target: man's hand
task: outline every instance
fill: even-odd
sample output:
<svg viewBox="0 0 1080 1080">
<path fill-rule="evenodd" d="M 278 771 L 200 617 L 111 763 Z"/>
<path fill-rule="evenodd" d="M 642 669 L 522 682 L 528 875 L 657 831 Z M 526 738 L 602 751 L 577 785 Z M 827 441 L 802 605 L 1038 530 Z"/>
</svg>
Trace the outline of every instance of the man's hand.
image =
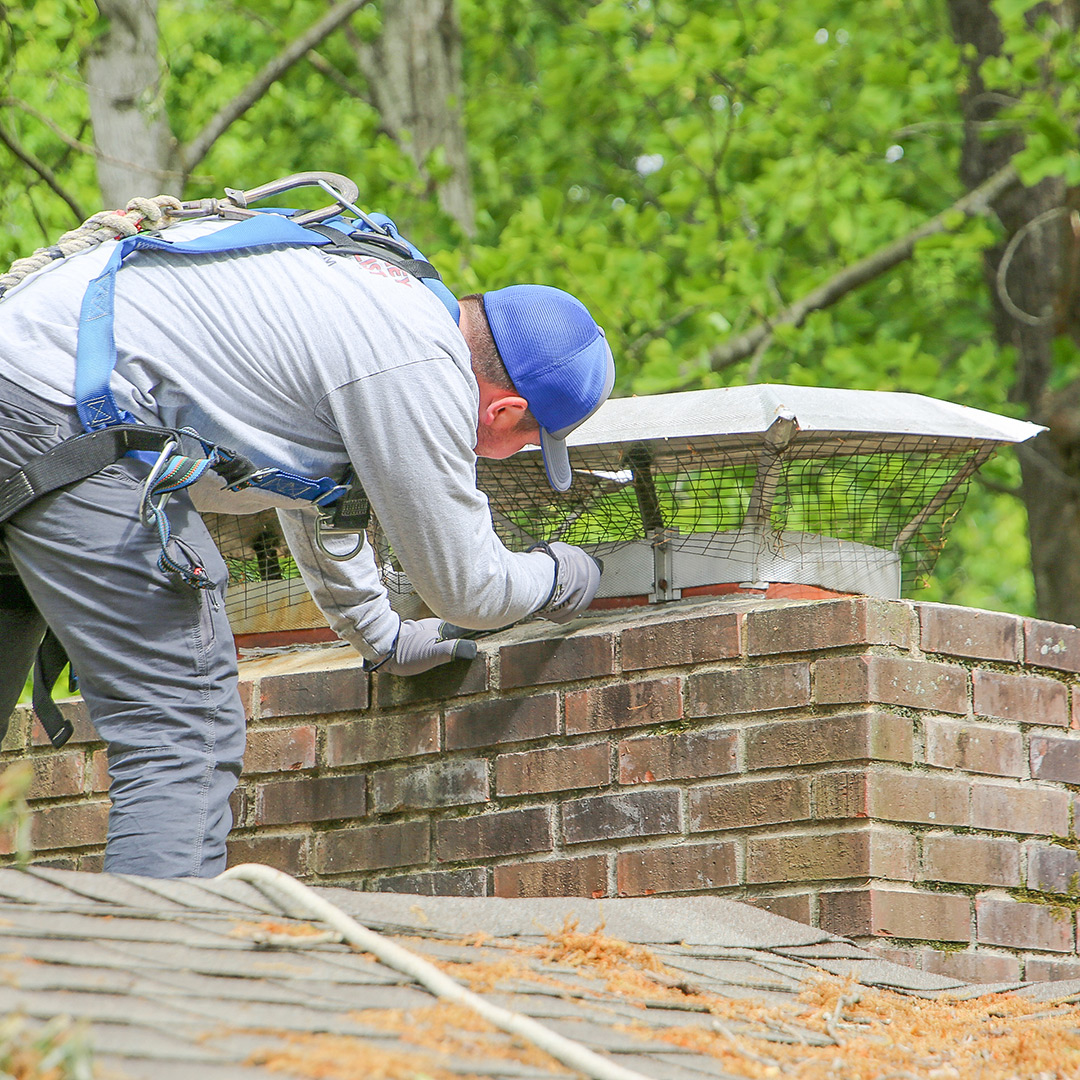
<svg viewBox="0 0 1080 1080">
<path fill-rule="evenodd" d="M 403 620 L 393 653 L 382 664 L 374 665 L 377 669 L 404 676 L 417 674 L 455 659 L 472 660 L 478 655 L 476 642 L 458 637 L 454 632 L 463 633 L 456 628 L 434 617 L 415 621 Z"/>
<path fill-rule="evenodd" d="M 562 542 L 538 544 L 533 550 L 541 550 L 551 556 L 555 564 L 555 573 L 552 591 L 547 601 L 537 613 L 540 617 L 557 622 L 567 622 L 590 605 L 599 587 L 602 570 L 602 564 L 582 549 Z"/>
</svg>

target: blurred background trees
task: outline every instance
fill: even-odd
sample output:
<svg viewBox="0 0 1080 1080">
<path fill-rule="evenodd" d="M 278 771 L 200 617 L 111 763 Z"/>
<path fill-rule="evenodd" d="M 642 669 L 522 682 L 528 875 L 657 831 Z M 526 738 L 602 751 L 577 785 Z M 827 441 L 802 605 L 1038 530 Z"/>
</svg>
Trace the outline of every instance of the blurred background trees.
<svg viewBox="0 0 1080 1080">
<path fill-rule="evenodd" d="M 619 395 L 752 382 L 815 384 L 924 393 L 1049 424 L 1050 432 L 1018 457 L 1001 455 L 975 486 L 937 571 L 918 596 L 1080 622 L 1080 354 L 1077 319 L 1080 258 L 1077 0 L 1032 4 L 1022 0 L 811 0 L 799 5 L 731 0 L 377 0 L 19 0 L 2 10 L 0 117 L 0 259 L 26 254 L 103 206 L 166 190 L 197 198 L 309 168 L 344 172 L 360 183 L 363 205 L 390 213 L 460 292 L 530 280 L 568 287 L 590 306 L 616 348 Z"/>
</svg>

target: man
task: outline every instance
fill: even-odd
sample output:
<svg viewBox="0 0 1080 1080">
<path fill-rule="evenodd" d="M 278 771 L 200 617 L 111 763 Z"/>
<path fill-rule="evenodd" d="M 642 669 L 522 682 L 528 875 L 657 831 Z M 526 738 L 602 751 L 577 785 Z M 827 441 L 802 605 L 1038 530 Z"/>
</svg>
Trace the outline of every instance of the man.
<svg viewBox="0 0 1080 1080">
<path fill-rule="evenodd" d="M 559 290 L 522 285 L 463 299 L 456 323 L 453 308 L 414 276 L 379 258 L 331 255 L 311 246 L 275 246 L 196 256 L 141 250 L 116 275 L 112 315 L 116 362 L 108 383 L 118 408 L 139 424 L 191 429 L 206 444 L 234 449 L 256 468 L 342 480 L 351 467 L 405 572 L 432 611 L 452 624 L 478 630 L 502 627 L 534 613 L 565 620 L 586 607 L 597 589 L 600 568 L 582 550 L 563 544 L 519 554 L 508 551 L 494 534 L 485 497 L 475 486 L 475 456 L 504 457 L 540 441 L 552 483 L 565 488 L 570 478 L 563 437 L 607 399 L 615 371 L 603 333 L 578 301 Z M 8 573 L 0 578 L 0 612 L 14 665 L 0 682 L 0 710 L 13 703 L 46 622 L 65 647 L 98 733 L 108 743 L 111 807 L 105 865 L 108 871 L 167 877 L 215 875 L 224 868 L 230 796 L 241 768 L 245 720 L 237 691 L 235 652 L 222 601 L 227 571 L 198 514 L 203 509 L 237 514 L 276 505 L 291 553 L 331 626 L 359 650 L 370 667 L 407 675 L 476 652 L 472 642 L 440 639 L 439 619 L 402 623 L 390 607 L 368 544 L 350 559 L 357 538 L 318 534 L 319 508 L 248 487 L 233 492 L 211 471 L 164 502 L 152 493 L 166 456 L 127 456 L 29 503 L 0 526 Z M 84 430 L 75 411 L 76 355 L 104 303 L 79 319 L 84 296 L 116 245 L 111 241 L 30 275 L 0 300 L 0 492 L 15 489 L 39 456 Z M 222 229 L 218 220 L 201 219 L 167 228 L 166 239 L 181 243 Z"/>
</svg>

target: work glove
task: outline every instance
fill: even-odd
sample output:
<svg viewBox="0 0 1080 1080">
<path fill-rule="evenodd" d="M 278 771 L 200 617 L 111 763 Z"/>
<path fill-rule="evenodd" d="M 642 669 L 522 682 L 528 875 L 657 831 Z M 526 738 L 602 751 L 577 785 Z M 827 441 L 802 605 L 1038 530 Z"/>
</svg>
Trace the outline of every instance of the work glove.
<svg viewBox="0 0 1080 1080">
<path fill-rule="evenodd" d="M 539 544 L 530 550 L 543 551 L 553 559 L 555 568 L 552 591 L 545 603 L 537 612 L 540 617 L 560 623 L 568 621 L 587 608 L 592 601 L 599 587 L 603 564 L 580 548 L 561 542 Z"/>
<path fill-rule="evenodd" d="M 456 635 L 465 632 L 436 618 L 428 618 L 420 620 L 403 620 L 393 651 L 386 659 L 374 665 L 370 670 L 382 670 L 401 676 L 415 675 L 456 659 L 471 660 L 477 656 L 477 646 L 475 641 L 464 639 Z"/>
</svg>

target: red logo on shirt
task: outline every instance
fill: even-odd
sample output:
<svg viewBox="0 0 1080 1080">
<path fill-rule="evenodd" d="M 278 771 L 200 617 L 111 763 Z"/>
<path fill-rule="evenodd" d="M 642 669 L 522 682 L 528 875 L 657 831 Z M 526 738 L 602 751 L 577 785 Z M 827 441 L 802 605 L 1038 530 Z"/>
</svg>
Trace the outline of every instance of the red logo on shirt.
<svg viewBox="0 0 1080 1080">
<path fill-rule="evenodd" d="M 411 286 L 413 279 L 407 271 L 397 266 L 372 257 L 365 257 L 357 255 L 355 259 L 362 268 L 375 275 L 386 277 L 397 282 Z"/>
</svg>

